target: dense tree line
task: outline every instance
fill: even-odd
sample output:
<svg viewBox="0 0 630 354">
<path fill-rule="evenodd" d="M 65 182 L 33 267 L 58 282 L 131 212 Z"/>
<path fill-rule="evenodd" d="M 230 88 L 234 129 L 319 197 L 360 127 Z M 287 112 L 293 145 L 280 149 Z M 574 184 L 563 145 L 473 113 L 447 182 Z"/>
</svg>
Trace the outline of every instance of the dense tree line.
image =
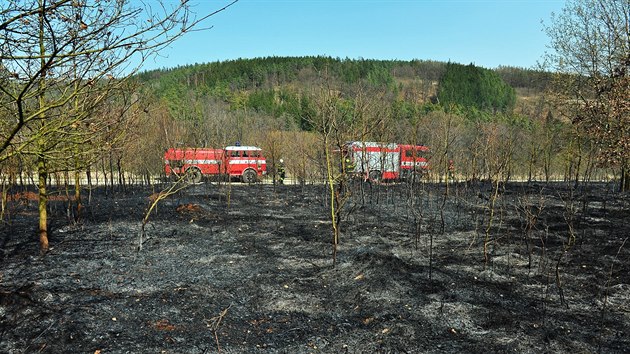
<svg viewBox="0 0 630 354">
<path fill-rule="evenodd" d="M 393 114 L 399 119 L 410 119 L 418 112 L 433 110 L 440 94 L 443 101 L 442 106 L 448 106 L 455 102 L 469 111 L 474 110 L 509 112 L 515 103 L 514 91 L 506 79 L 515 87 L 525 88 L 534 93 L 542 93 L 551 77 L 539 71 L 503 67 L 495 71 L 474 66 L 430 61 L 394 61 L 321 57 L 269 57 L 267 58 L 244 59 L 192 65 L 170 69 L 156 70 L 139 74 L 138 79 L 147 89 L 146 93 L 167 106 L 175 119 L 182 120 L 199 117 L 198 101 L 210 99 L 225 102 L 231 111 L 246 110 L 267 114 L 278 118 L 289 119 L 303 130 L 313 129 L 308 119 L 314 115 L 313 101 L 309 99 L 308 92 L 313 90 L 323 78 L 336 85 L 339 91 L 348 97 L 358 90 L 385 92 Z M 466 93 L 460 96 L 449 98 L 446 92 Z M 469 82 L 469 87 L 462 86 L 462 82 Z"/>
</svg>

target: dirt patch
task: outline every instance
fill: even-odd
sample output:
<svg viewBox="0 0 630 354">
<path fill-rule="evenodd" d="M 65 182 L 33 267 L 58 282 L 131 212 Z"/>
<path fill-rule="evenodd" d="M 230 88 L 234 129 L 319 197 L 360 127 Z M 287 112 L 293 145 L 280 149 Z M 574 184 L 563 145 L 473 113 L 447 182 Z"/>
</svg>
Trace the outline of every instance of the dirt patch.
<svg viewBox="0 0 630 354">
<path fill-rule="evenodd" d="M 630 345 L 630 243 L 630 198 L 613 192 L 608 184 L 574 190 L 562 184 L 509 184 L 499 194 L 490 224 L 488 185 L 453 185 L 445 201 L 443 185 L 356 185 L 345 209 L 337 265 L 333 267 L 327 193 L 324 186 L 233 185 L 230 189 L 209 184 L 192 186 L 160 203 L 141 237 L 141 221 L 153 190 L 138 188 L 113 196 L 94 191 L 79 223 L 69 221 L 63 199 L 51 203 L 51 251 L 39 257 L 34 206 L 17 200 L 8 206 L 8 220 L 0 230 L 0 352 L 202 353 L 213 352 L 234 353 L 390 353 L 587 352 L 628 353 Z"/>
</svg>

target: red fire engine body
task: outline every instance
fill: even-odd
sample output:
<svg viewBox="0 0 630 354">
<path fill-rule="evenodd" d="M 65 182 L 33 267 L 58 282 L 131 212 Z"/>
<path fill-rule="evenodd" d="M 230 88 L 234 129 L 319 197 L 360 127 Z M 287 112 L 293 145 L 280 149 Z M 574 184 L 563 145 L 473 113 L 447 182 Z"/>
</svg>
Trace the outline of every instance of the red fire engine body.
<svg viewBox="0 0 630 354">
<path fill-rule="evenodd" d="M 171 148 L 166 150 L 164 155 L 165 167 L 165 172 L 168 177 L 174 175 L 178 176 L 186 174 L 192 182 L 200 182 L 203 176 L 217 176 L 221 175 L 240 178 L 243 182 L 250 183 L 257 181 L 262 176 L 266 173 L 266 160 L 260 148 L 252 146 L 228 146 L 223 149 L 199 148 Z"/>
<path fill-rule="evenodd" d="M 414 175 L 423 175 L 429 171 L 429 164 L 427 158 L 429 148 L 422 145 L 406 145 L 393 143 L 361 142 L 347 142 L 343 150 L 346 160 L 346 165 L 350 165 L 350 172 L 372 181 L 389 180 L 397 180 L 409 178 Z"/>
</svg>

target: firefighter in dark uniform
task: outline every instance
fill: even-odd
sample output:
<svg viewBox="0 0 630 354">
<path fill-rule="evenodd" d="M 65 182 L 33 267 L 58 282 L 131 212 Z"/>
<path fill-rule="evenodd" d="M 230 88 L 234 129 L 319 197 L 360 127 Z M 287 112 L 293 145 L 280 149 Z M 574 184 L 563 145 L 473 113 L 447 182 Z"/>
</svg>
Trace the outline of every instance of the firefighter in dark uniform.
<svg viewBox="0 0 630 354">
<path fill-rule="evenodd" d="M 452 159 L 449 159 L 448 162 L 448 173 L 447 171 L 448 179 L 450 180 L 454 180 L 454 174 L 455 170 L 454 163 Z"/>
<path fill-rule="evenodd" d="M 353 173 L 355 169 L 355 165 L 354 163 L 348 155 L 345 159 L 345 172 L 348 173 Z"/>
<path fill-rule="evenodd" d="M 277 169 L 277 173 L 279 184 L 283 184 L 286 176 L 285 168 L 283 159 L 280 159 L 279 162 Z"/>
</svg>

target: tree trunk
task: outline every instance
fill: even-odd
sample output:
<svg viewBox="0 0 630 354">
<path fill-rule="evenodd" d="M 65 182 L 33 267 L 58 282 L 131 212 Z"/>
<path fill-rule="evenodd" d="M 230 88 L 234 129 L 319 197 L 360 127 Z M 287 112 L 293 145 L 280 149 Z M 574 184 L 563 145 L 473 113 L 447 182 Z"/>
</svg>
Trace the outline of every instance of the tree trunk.
<svg viewBox="0 0 630 354">
<path fill-rule="evenodd" d="M 574 188 L 578 188 L 580 184 L 580 171 L 582 163 L 582 159 L 581 150 L 578 151 L 580 151 L 579 153 L 577 162 L 575 168 L 574 184 Z"/>
<path fill-rule="evenodd" d="M 630 191 L 630 168 L 623 166 L 621 170 L 620 183 L 620 191 L 622 192 L 626 192 Z"/>
<path fill-rule="evenodd" d="M 545 182 L 549 184 L 551 172 L 551 157 L 549 152 L 547 152 L 544 160 L 544 164 Z"/>
<path fill-rule="evenodd" d="M 110 150 L 109 161 L 109 174 L 111 190 L 112 194 L 114 193 L 114 176 L 113 157 L 111 152 Z"/>
<path fill-rule="evenodd" d="M 91 168 L 89 165 L 86 170 L 86 174 L 88 190 L 88 197 L 87 204 L 89 205 L 91 201 L 91 196 L 92 186 L 93 188 L 92 181 Z M 98 170 L 96 170 L 96 175 L 98 175 Z"/>
<path fill-rule="evenodd" d="M 101 165 L 103 175 L 103 179 L 105 194 L 108 195 L 108 177 L 106 169 L 106 164 L 105 157 L 102 157 L 101 162 L 102 162 Z M 97 183 L 98 185 L 98 180 Z"/>
<path fill-rule="evenodd" d="M 47 188 L 48 172 L 44 155 L 45 149 L 45 141 L 41 137 L 38 143 L 38 147 L 40 154 L 37 159 L 38 181 L 39 195 L 38 200 L 40 253 L 43 254 L 47 252 L 49 248 L 47 225 L 47 201 L 48 203 Z M 44 11 L 40 11 L 38 18 L 39 22 L 39 52 L 41 56 L 40 61 L 40 67 L 42 71 L 42 78 L 39 82 L 39 95 L 38 100 L 40 109 L 46 106 L 46 101 L 45 97 L 46 85 L 45 75 L 46 61 L 45 57 L 46 49 L 44 38 L 44 30 L 45 26 Z M 42 127 L 44 125 L 46 116 L 44 113 L 39 115 Z M 44 0 L 38 0 L 39 7 L 43 9 Z"/>
<path fill-rule="evenodd" d="M 80 220 L 81 216 L 82 209 L 83 207 L 81 197 L 81 174 L 78 168 L 75 172 L 74 181 L 75 179 L 75 194 L 74 198 L 76 203 L 76 221 Z"/>
<path fill-rule="evenodd" d="M 39 217 L 39 231 L 40 253 L 44 254 L 48 251 L 49 247 L 47 224 L 47 204 L 48 200 L 47 191 L 47 181 L 48 175 L 45 160 L 41 156 L 38 160 L 38 177 L 39 199 L 38 203 Z"/>
<path fill-rule="evenodd" d="M 116 160 L 116 164 L 118 175 L 119 190 L 121 190 L 124 192 L 126 189 L 125 185 L 125 181 L 124 174 L 122 170 L 121 158 L 119 156 Z"/>
</svg>

